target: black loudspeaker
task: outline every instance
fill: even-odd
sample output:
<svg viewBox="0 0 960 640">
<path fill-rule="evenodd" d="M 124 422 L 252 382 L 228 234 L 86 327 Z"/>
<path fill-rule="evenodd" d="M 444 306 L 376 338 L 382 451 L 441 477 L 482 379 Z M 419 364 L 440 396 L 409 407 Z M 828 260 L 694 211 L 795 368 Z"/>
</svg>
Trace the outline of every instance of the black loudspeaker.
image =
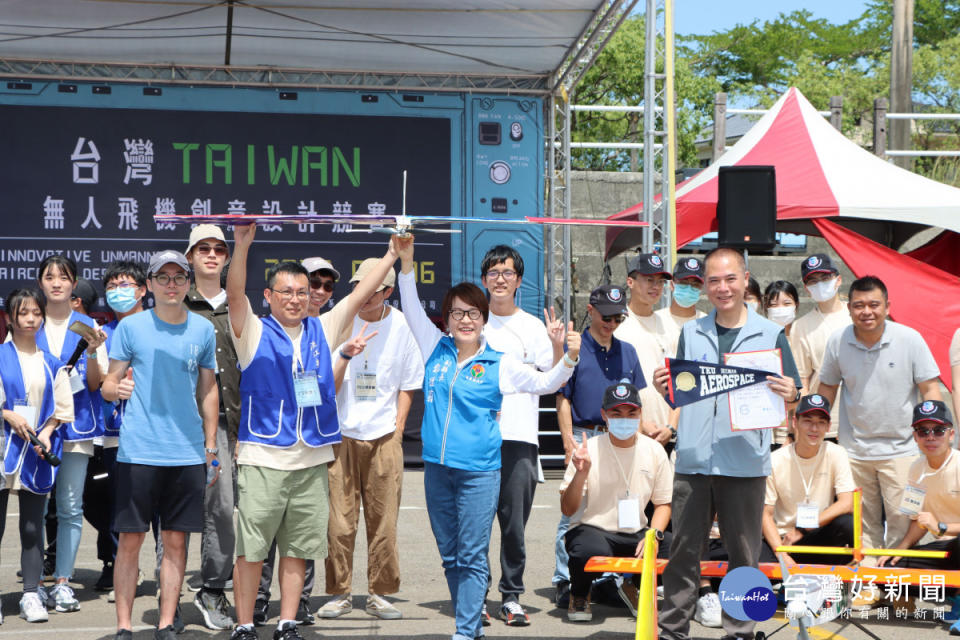
<svg viewBox="0 0 960 640">
<path fill-rule="evenodd" d="M 717 209 L 718 229 L 718 242 L 722 246 L 756 250 L 772 250 L 776 244 L 776 182 L 774 166 L 726 166 L 719 168 L 719 180 Z"/>
</svg>

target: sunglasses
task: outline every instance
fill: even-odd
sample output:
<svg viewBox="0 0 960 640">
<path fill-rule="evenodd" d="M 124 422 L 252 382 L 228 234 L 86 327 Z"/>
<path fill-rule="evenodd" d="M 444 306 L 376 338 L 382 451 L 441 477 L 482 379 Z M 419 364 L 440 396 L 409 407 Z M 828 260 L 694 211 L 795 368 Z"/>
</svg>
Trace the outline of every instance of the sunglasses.
<svg viewBox="0 0 960 640">
<path fill-rule="evenodd" d="M 317 289 L 322 289 L 328 292 L 333 292 L 335 285 L 332 280 L 326 280 L 318 278 L 314 278 L 309 280 L 310 288 Z"/>
<path fill-rule="evenodd" d="M 602 316 L 602 321 L 606 323 L 614 322 L 618 325 L 625 321 L 625 316 L 621 314 L 606 316 Z"/>
<path fill-rule="evenodd" d="M 937 437 L 943 437 L 950 428 L 947 426 L 938 426 L 933 428 L 915 428 L 914 430 L 918 437 L 924 438 L 933 435 Z"/>
<path fill-rule="evenodd" d="M 228 252 L 227 247 L 222 245 L 212 245 L 200 244 L 195 246 L 195 250 L 200 254 L 213 253 L 218 256 L 226 256 Z"/>
</svg>

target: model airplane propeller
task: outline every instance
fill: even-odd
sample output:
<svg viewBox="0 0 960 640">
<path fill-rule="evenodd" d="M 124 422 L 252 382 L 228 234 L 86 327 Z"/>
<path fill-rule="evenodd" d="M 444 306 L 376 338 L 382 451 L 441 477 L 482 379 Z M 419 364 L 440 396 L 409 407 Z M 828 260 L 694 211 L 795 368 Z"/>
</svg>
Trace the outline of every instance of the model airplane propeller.
<svg viewBox="0 0 960 640">
<path fill-rule="evenodd" d="M 207 223 L 229 225 L 262 224 L 294 224 L 361 225 L 367 228 L 355 232 L 371 231 L 406 236 L 415 230 L 419 233 L 461 233 L 458 229 L 443 228 L 457 224 L 517 225 L 544 224 L 587 226 L 646 227 L 648 223 L 640 221 L 618 221 L 603 219 L 561 218 L 526 216 L 519 219 L 484 218 L 472 217 L 406 215 L 406 170 L 403 174 L 403 197 L 401 215 L 372 214 L 368 215 L 341 214 L 295 215 L 291 214 L 269 215 L 245 214 L 182 215 L 174 214 L 160 214 L 153 216 L 156 223 L 191 224 Z"/>
</svg>

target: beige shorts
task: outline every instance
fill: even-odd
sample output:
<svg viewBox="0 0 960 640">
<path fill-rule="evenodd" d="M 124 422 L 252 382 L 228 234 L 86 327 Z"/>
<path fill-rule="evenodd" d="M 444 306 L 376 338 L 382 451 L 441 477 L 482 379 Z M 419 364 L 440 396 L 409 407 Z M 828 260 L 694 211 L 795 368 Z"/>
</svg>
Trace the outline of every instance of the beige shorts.
<svg viewBox="0 0 960 640">
<path fill-rule="evenodd" d="M 236 555 L 245 557 L 250 563 L 265 560 L 275 537 L 277 542 L 279 556 L 306 559 L 322 560 L 327 554 L 328 493 L 327 465 L 323 464 L 304 469 L 292 470 L 280 470 L 250 465 L 240 465 L 238 475 L 238 522 Z"/>
</svg>

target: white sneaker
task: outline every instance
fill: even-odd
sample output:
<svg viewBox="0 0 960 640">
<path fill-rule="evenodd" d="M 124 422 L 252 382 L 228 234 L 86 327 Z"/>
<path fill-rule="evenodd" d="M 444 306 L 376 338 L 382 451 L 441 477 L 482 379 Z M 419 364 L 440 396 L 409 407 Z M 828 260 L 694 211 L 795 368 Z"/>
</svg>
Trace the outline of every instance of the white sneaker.
<svg viewBox="0 0 960 640">
<path fill-rule="evenodd" d="M 352 603 L 350 594 L 334 595 L 328 602 L 318 609 L 316 615 L 319 617 L 328 619 L 335 618 L 348 613 L 352 612 Z"/>
<path fill-rule="evenodd" d="M 57 612 L 74 612 L 80 609 L 79 601 L 77 600 L 71 587 L 65 583 L 58 583 L 49 591 L 49 598 L 53 600 L 54 607 Z"/>
<path fill-rule="evenodd" d="M 38 594 L 34 592 L 30 592 L 23 595 L 20 601 L 20 617 L 24 618 L 27 622 L 46 622 L 49 618 L 47 609 Z"/>
<path fill-rule="evenodd" d="M 719 599 L 716 593 L 711 592 L 699 598 L 696 605 L 694 620 L 705 627 L 714 628 L 718 628 L 722 626 L 722 611 Z"/>
<path fill-rule="evenodd" d="M 402 612 L 389 602 L 379 595 L 373 594 L 369 594 L 366 601 L 365 610 L 368 614 L 385 620 L 398 619 L 402 618 Z"/>
</svg>

